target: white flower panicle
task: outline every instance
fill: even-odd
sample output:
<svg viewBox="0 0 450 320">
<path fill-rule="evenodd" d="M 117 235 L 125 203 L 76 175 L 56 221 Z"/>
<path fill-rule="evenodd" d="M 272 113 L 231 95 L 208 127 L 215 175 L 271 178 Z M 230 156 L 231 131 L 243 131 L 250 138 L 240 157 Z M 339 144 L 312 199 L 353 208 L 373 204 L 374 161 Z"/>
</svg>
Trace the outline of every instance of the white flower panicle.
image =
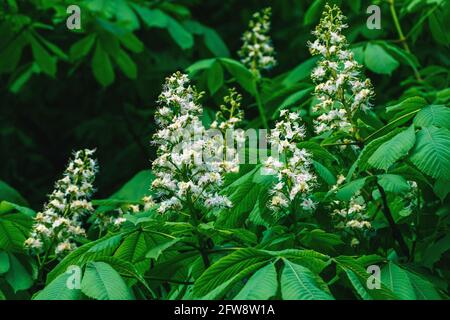
<svg viewBox="0 0 450 320">
<path fill-rule="evenodd" d="M 56 256 L 61 256 L 73 250 L 76 246 L 76 240 L 80 237 L 85 237 L 85 231 L 82 226 L 81 218 L 92 213 L 93 209 L 90 199 L 94 191 L 93 184 L 97 170 L 98 170 L 97 161 L 92 158 L 95 150 L 84 149 L 74 153 L 73 158 L 69 163 L 61 179 L 56 182 L 55 189 L 49 196 L 49 200 L 42 212 L 37 213 L 34 219 L 35 221 L 30 236 L 25 242 L 25 246 L 31 249 L 34 253 L 38 254 L 47 250 L 55 250 Z"/>
<path fill-rule="evenodd" d="M 352 124 L 352 118 L 358 110 L 367 111 L 371 106 L 370 100 L 374 95 L 373 89 L 369 79 L 365 79 L 361 71 L 362 66 L 355 60 L 353 52 L 349 49 L 347 41 L 342 32 L 347 26 L 343 15 L 339 7 L 326 5 L 320 23 L 312 33 L 317 39 L 313 42 L 307 42 L 312 55 L 320 55 L 321 57 L 311 75 L 312 79 L 316 86 L 314 94 L 318 101 L 312 110 L 321 113 L 314 122 L 316 134 L 337 130 L 353 134 L 355 129 Z"/>
<path fill-rule="evenodd" d="M 281 156 L 279 157 L 270 156 L 264 163 L 264 169 L 269 173 L 276 174 L 277 180 L 271 191 L 271 198 L 268 207 L 274 212 L 282 215 L 288 213 L 290 205 L 296 198 L 300 200 L 300 204 L 303 210 L 314 210 L 316 205 L 310 197 L 316 181 L 316 177 L 311 171 L 310 167 L 312 162 L 311 156 L 305 149 L 297 148 L 297 143 L 301 141 L 305 138 L 305 128 L 300 123 L 301 118 L 298 113 L 283 110 L 281 113 L 282 120 L 277 122 L 274 129 L 270 133 L 268 140 L 272 147 L 272 151 Z"/>
<path fill-rule="evenodd" d="M 256 76 L 260 77 L 260 71 L 269 69 L 276 66 L 275 53 L 270 36 L 269 35 L 270 27 L 271 7 L 263 9 L 261 12 L 254 13 L 249 25 L 249 29 L 242 35 L 243 45 L 238 53 L 241 58 L 241 62 L 249 68 Z"/>
<path fill-rule="evenodd" d="M 190 84 L 187 76 L 178 72 L 167 78 L 159 99 L 159 107 L 156 113 L 156 120 L 160 127 L 153 137 L 154 142 L 158 147 L 157 153 L 158 157 L 153 161 L 153 171 L 156 177 L 152 184 L 152 188 L 157 191 L 158 201 L 158 212 L 163 213 L 185 209 L 191 210 L 200 207 L 212 208 L 223 207 L 231 207 L 231 201 L 226 197 L 218 194 L 219 188 L 223 182 L 223 174 L 237 169 L 223 160 L 223 156 L 215 156 L 223 151 L 224 145 L 222 140 L 207 136 L 206 131 L 199 117 L 202 112 L 202 108 L 198 101 L 201 95 Z M 212 157 L 203 160 L 205 154 Z"/>
</svg>

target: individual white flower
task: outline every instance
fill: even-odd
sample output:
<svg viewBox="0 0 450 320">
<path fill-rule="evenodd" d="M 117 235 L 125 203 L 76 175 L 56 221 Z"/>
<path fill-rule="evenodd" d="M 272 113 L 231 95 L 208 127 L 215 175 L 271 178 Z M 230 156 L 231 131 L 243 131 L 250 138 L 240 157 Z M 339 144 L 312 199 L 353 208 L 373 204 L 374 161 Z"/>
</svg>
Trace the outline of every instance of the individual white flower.
<svg viewBox="0 0 450 320">
<path fill-rule="evenodd" d="M 261 12 L 254 13 L 250 22 L 249 23 L 249 29 L 242 35 L 243 45 L 238 53 L 241 58 L 241 62 L 245 65 L 259 78 L 261 70 L 270 69 L 276 65 L 275 53 L 270 36 L 269 35 L 270 27 L 271 7 L 263 9 Z"/>
<path fill-rule="evenodd" d="M 341 33 L 343 29 L 347 28 L 344 17 L 339 7 L 326 5 L 321 19 L 313 34 L 317 38 L 312 42 L 308 43 L 311 55 L 322 55 L 310 77 L 316 85 L 314 93 L 318 101 L 312 110 L 321 114 L 314 121 L 315 130 L 317 134 L 338 130 L 353 135 L 355 131 L 352 121 L 357 110 L 367 111 L 371 106 L 370 99 L 375 96 L 369 79 L 363 80 L 362 67 L 354 59 L 354 54 L 350 51 L 346 38 Z"/>
<path fill-rule="evenodd" d="M 44 251 L 52 249 L 57 256 L 61 256 L 76 248 L 76 237 L 85 236 L 85 232 L 82 227 L 80 219 L 84 216 L 91 214 L 94 210 L 90 201 L 90 197 L 94 191 L 93 184 L 97 170 L 97 162 L 91 157 L 95 150 L 84 149 L 74 153 L 73 158 L 69 163 L 64 173 L 64 177 L 55 183 L 55 190 L 50 194 L 48 203 L 44 206 L 44 210 L 36 214 L 35 221 L 29 237 L 25 242 L 25 246 L 31 249 L 34 253 L 39 254 Z"/>
</svg>

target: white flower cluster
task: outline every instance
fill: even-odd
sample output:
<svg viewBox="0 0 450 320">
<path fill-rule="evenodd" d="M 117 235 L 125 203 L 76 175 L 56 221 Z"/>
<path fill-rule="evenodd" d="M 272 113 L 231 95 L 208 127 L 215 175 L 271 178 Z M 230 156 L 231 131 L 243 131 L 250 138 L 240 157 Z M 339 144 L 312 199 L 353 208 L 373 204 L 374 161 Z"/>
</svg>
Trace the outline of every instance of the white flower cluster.
<svg viewBox="0 0 450 320">
<path fill-rule="evenodd" d="M 54 191 L 50 194 L 48 203 L 44 206 L 44 210 L 36 215 L 34 219 L 35 221 L 30 236 L 25 242 L 25 246 L 29 248 L 36 254 L 50 250 L 54 250 L 55 255 L 61 256 L 71 251 L 76 248 L 76 240 L 80 237 L 85 237 L 85 231 L 82 226 L 81 218 L 86 215 L 91 214 L 94 210 L 90 201 L 90 198 L 94 190 L 93 185 L 98 168 L 97 163 L 92 157 L 95 150 L 84 149 L 74 153 L 73 158 L 69 163 L 64 173 L 64 177 L 56 182 Z"/>
<path fill-rule="evenodd" d="M 305 210 L 314 210 L 316 205 L 310 197 L 310 194 L 316 182 L 316 176 L 311 172 L 310 168 L 312 160 L 310 154 L 304 149 L 297 148 L 297 143 L 304 139 L 305 135 L 305 129 L 300 123 L 301 118 L 298 113 L 282 110 L 281 114 L 282 120 L 277 122 L 274 129 L 270 133 L 268 139 L 272 147 L 272 151 L 281 157 L 270 156 L 264 163 L 264 169 L 269 173 L 276 174 L 278 180 L 271 191 L 272 195 L 268 206 L 274 213 L 281 214 L 288 212 L 288 208 L 294 199 L 299 198 L 301 207 Z"/>
<path fill-rule="evenodd" d="M 223 175 L 228 172 L 236 172 L 239 168 L 237 162 L 224 160 L 223 154 L 224 146 L 223 139 L 216 139 L 207 135 L 206 130 L 199 117 L 202 112 L 202 108 L 198 101 L 201 95 L 190 84 L 187 76 L 178 72 L 167 78 L 159 99 L 159 107 L 155 116 L 160 128 L 153 136 L 154 143 L 158 145 L 157 156 L 153 163 L 153 171 L 156 177 L 151 186 L 156 190 L 160 198 L 158 212 L 162 213 L 184 209 L 228 207 L 233 206 L 227 197 L 218 194 L 219 188 L 223 182 Z M 208 159 L 204 159 L 203 155 L 209 155 Z"/>
<path fill-rule="evenodd" d="M 249 29 L 242 35 L 243 45 L 238 53 L 241 58 L 241 62 L 245 65 L 259 78 L 261 70 L 269 69 L 276 65 L 275 54 L 271 39 L 268 34 L 270 30 L 271 7 L 263 9 L 261 12 L 254 13 L 249 25 Z"/>
<path fill-rule="evenodd" d="M 326 5 L 320 23 L 312 33 L 317 39 L 313 42 L 307 42 L 312 55 L 318 55 L 322 56 L 318 62 L 316 68 L 312 71 L 311 78 L 316 85 L 314 93 L 318 101 L 312 110 L 321 114 L 314 122 L 316 134 L 336 130 L 340 130 L 352 134 L 355 130 L 352 124 L 352 120 L 357 110 L 367 111 L 371 105 L 370 100 L 374 94 L 370 79 L 363 79 L 360 64 L 354 60 L 354 55 L 348 47 L 348 43 L 341 31 L 347 27 L 344 16 L 338 6 L 331 7 Z"/>
</svg>

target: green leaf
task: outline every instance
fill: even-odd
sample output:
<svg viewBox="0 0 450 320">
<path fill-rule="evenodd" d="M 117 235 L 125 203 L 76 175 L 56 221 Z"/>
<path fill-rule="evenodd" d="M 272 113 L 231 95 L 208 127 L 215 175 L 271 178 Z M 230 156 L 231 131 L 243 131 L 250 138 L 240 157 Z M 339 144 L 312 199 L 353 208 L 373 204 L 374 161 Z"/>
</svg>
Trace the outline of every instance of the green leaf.
<svg viewBox="0 0 450 320">
<path fill-rule="evenodd" d="M 269 263 L 268 265 L 260 269 L 252 275 L 245 285 L 241 290 L 234 298 L 234 300 L 267 300 L 276 295 L 278 286 L 277 273 L 275 267 L 273 263 Z"/>
<path fill-rule="evenodd" d="M 311 72 L 316 64 L 316 63 L 318 59 L 315 57 L 306 60 L 296 67 L 291 71 L 289 73 L 283 81 L 282 83 L 287 87 L 297 82 L 305 79 L 310 77 Z"/>
<path fill-rule="evenodd" d="M 89 297 L 99 300 L 134 300 L 134 297 L 131 291 L 127 286 L 125 282 L 117 272 L 109 264 L 102 262 L 89 262 L 86 267 L 85 273 L 82 280 L 81 287 L 82 292 Z"/>
<path fill-rule="evenodd" d="M 347 183 L 338 190 L 336 194 L 336 197 L 341 200 L 346 201 L 350 200 L 353 195 L 358 191 L 363 188 L 366 182 L 367 177 L 363 177 L 352 181 L 348 183 Z"/>
<path fill-rule="evenodd" d="M 96 34 L 90 34 L 72 45 L 69 52 L 70 59 L 73 61 L 81 58 L 87 55 L 92 48 L 94 44 L 96 38 Z"/>
<path fill-rule="evenodd" d="M 136 79 L 137 75 L 137 67 L 135 63 L 125 51 L 121 49 L 119 49 L 112 55 L 115 61 L 126 76 L 131 79 Z"/>
<path fill-rule="evenodd" d="M 284 259 L 284 268 L 281 277 L 281 292 L 283 300 L 332 300 L 334 299 L 331 294 L 323 290 L 317 279 L 318 276 L 315 275 L 307 268 Z"/>
<path fill-rule="evenodd" d="M 223 69 L 221 65 L 217 60 L 208 70 L 207 73 L 207 78 L 208 88 L 211 93 L 211 95 L 214 95 L 221 86 L 223 85 L 224 81 Z"/>
<path fill-rule="evenodd" d="M 409 191 L 410 187 L 406 180 L 401 176 L 400 175 L 390 174 L 383 174 L 376 177 L 378 178 L 378 182 L 383 188 L 384 189 L 389 192 L 400 193 L 404 193 Z"/>
<path fill-rule="evenodd" d="M 254 271 L 252 267 L 258 267 L 261 263 L 265 263 L 272 259 L 270 255 L 259 250 L 248 248 L 237 250 L 236 251 L 220 259 L 207 269 L 195 282 L 193 292 L 194 296 L 199 297 L 203 297 L 218 287 L 225 283 L 229 286 Z"/>
<path fill-rule="evenodd" d="M 423 127 L 434 126 L 449 129 L 450 131 L 450 108 L 443 105 L 431 105 L 424 108 L 415 116 L 414 120 L 414 124 L 419 127 Z"/>
<path fill-rule="evenodd" d="M 400 103 L 393 105 L 387 107 L 386 110 L 389 115 L 394 114 L 395 116 L 394 118 L 419 110 L 424 107 L 428 104 L 426 100 L 423 98 L 419 96 L 413 96 L 415 97 L 410 97 L 401 101 Z"/>
<path fill-rule="evenodd" d="M 370 295 L 368 291 L 367 284 L 363 282 L 361 278 L 356 275 L 353 271 L 349 269 L 345 269 L 346 274 L 356 291 L 361 297 L 362 299 L 367 300 L 373 300 L 372 296 Z"/>
<path fill-rule="evenodd" d="M 216 56 L 219 57 L 226 57 L 230 56 L 230 54 L 228 48 L 222 39 L 214 29 L 212 29 L 208 28 L 204 30 L 204 39 L 206 47 Z"/>
<path fill-rule="evenodd" d="M 69 288 L 68 284 L 69 278 L 73 275 L 69 273 L 63 273 L 57 277 L 42 290 L 34 296 L 33 300 L 79 300 L 82 298 L 82 294 L 80 288 Z"/>
<path fill-rule="evenodd" d="M 194 42 L 193 36 L 177 21 L 174 19 L 170 17 L 168 17 L 168 23 L 167 27 L 170 34 L 174 41 L 183 49 L 187 49 L 192 47 Z"/>
<path fill-rule="evenodd" d="M 7 251 L 11 251 L 20 252 L 24 251 L 24 242 L 28 237 L 32 224 L 32 218 L 29 216 L 20 212 L 5 212 L 0 214 L 0 248 Z M 5 202 L 2 202 L 1 205 L 3 208 Z"/>
<path fill-rule="evenodd" d="M 412 151 L 410 159 L 413 164 L 423 172 L 435 178 L 448 178 L 450 175 L 450 131 L 446 129 L 431 126 L 422 128 L 418 133 L 416 137 L 416 143 Z"/>
<path fill-rule="evenodd" d="M 157 244 L 153 247 L 146 253 L 145 257 L 157 260 L 159 256 L 163 253 L 163 251 L 169 248 L 178 242 L 181 239 L 176 238 L 174 239 L 170 239 L 170 238 L 165 241 Z"/>
<path fill-rule="evenodd" d="M 30 34 L 29 39 L 31 45 L 33 56 L 41 70 L 49 75 L 53 77 L 56 75 L 56 59 L 50 55 L 47 51 L 38 41 L 35 37 Z"/>
<path fill-rule="evenodd" d="M 115 77 L 113 68 L 109 56 L 102 47 L 98 41 L 97 43 L 91 66 L 92 66 L 94 76 L 101 85 L 105 87 L 113 83 Z"/>
<path fill-rule="evenodd" d="M 344 256 L 339 256 L 334 259 L 337 265 L 345 271 L 356 291 L 363 299 L 369 299 L 368 294 L 372 299 L 379 300 L 396 300 L 399 298 L 383 283 L 379 284 L 381 285 L 379 289 L 365 290 L 360 290 L 367 288 L 367 282 L 369 278 L 370 274 L 366 271 L 365 266 L 360 260 L 356 260 L 352 257 Z M 352 274 L 356 276 L 358 281 L 350 276 L 349 275 L 348 271 L 351 271 Z M 373 264 L 379 262 L 371 262 L 367 264 Z"/>
<path fill-rule="evenodd" d="M 256 91 L 256 85 L 254 77 L 251 71 L 246 68 L 243 64 L 235 60 L 228 58 L 218 58 L 225 67 L 232 75 L 239 84 L 247 91 L 251 94 L 254 95 Z"/>
<path fill-rule="evenodd" d="M 448 15 L 447 17 L 442 13 L 440 13 L 438 9 L 430 15 L 428 19 L 429 19 L 429 26 L 433 37 L 437 43 L 447 46 L 450 44 L 450 36 L 448 32 Z"/>
<path fill-rule="evenodd" d="M 3 274 L 7 272 L 10 268 L 10 263 L 9 258 L 7 252 L 3 251 L 0 251 L 0 274 Z"/>
<path fill-rule="evenodd" d="M 368 162 L 372 167 L 384 170 L 388 171 L 389 167 L 402 157 L 407 155 L 409 150 L 414 146 L 416 140 L 414 126 L 410 126 L 409 128 L 403 131 L 381 145 L 372 155 L 368 160 Z"/>
<path fill-rule="evenodd" d="M 170 17 L 162 11 L 158 9 L 149 9 L 139 5 L 135 3 L 131 3 L 131 5 L 136 11 L 147 26 L 151 28 L 151 27 L 166 28 Z"/>
<path fill-rule="evenodd" d="M 336 184 L 336 179 L 332 172 L 326 167 L 320 163 L 316 161 L 313 160 L 313 165 L 315 169 L 321 178 L 330 186 Z"/>
<path fill-rule="evenodd" d="M 144 45 L 141 40 L 132 33 L 131 32 L 126 34 L 119 37 L 119 39 L 123 46 L 127 48 L 129 50 L 135 53 L 139 53 L 143 51 L 144 49 Z"/>
<path fill-rule="evenodd" d="M 381 271 L 381 281 L 393 292 L 402 300 L 415 300 L 416 298 L 415 292 L 412 286 L 408 276 L 406 272 L 401 268 L 392 262 L 390 262 L 386 265 L 385 265 Z"/>
<path fill-rule="evenodd" d="M 324 4 L 324 0 L 316 0 L 310 5 L 305 13 L 304 20 L 304 25 L 309 25 L 314 23 L 319 20 Z"/>
<path fill-rule="evenodd" d="M 438 179 L 437 179 L 433 187 L 433 190 L 438 197 L 443 201 L 449 193 L 450 191 L 450 178 L 444 179 L 446 178 L 440 178 Z"/>
<path fill-rule="evenodd" d="M 0 201 L 4 200 L 20 205 L 24 205 L 24 206 L 28 205 L 27 201 L 24 199 L 20 193 L 6 183 L 4 181 L 0 180 Z"/>
<path fill-rule="evenodd" d="M 365 54 L 364 58 L 366 66 L 372 71 L 376 73 L 383 74 L 390 74 L 399 66 L 399 62 L 396 60 L 389 54 L 384 50 L 384 48 L 376 44 L 368 43 L 365 50 Z"/>
<path fill-rule="evenodd" d="M 206 69 L 208 69 L 218 60 L 215 58 L 210 58 L 212 59 L 208 59 L 200 60 L 196 62 L 187 68 L 186 69 L 187 73 L 192 76 L 199 71 Z"/>
<path fill-rule="evenodd" d="M 16 293 L 23 290 L 29 289 L 33 284 L 33 278 L 19 259 L 13 254 L 9 254 L 10 269 L 4 276 L 6 281 L 10 284 L 14 291 Z"/>
</svg>

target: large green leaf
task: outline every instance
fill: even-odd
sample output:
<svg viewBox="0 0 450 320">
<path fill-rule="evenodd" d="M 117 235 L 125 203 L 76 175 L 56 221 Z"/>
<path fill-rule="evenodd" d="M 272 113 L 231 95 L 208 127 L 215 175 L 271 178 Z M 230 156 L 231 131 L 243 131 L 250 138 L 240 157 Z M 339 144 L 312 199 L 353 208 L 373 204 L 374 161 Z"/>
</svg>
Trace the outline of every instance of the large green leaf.
<svg viewBox="0 0 450 320">
<path fill-rule="evenodd" d="M 402 157 L 407 155 L 408 151 L 413 147 L 416 139 L 415 134 L 414 126 L 410 126 L 409 128 L 403 131 L 381 145 L 372 155 L 368 160 L 369 164 L 377 169 L 388 170 L 390 166 Z"/>
<path fill-rule="evenodd" d="M 10 186 L 1 180 L 0 181 L 0 201 L 4 201 L 3 200 L 11 202 L 20 205 L 26 205 L 28 204 L 26 200 L 20 194 L 20 193 Z"/>
<path fill-rule="evenodd" d="M 254 271 L 251 267 L 255 266 L 270 260 L 272 256 L 257 249 L 247 248 L 238 250 L 222 258 L 216 262 L 203 273 L 195 282 L 193 292 L 195 297 L 203 297 L 224 283 L 231 279 L 235 282 L 241 279 L 248 274 Z M 234 276 L 239 275 L 239 278 Z"/>
<path fill-rule="evenodd" d="M 285 259 L 284 262 L 284 268 L 281 277 L 281 292 L 283 300 L 330 300 L 334 299 L 331 294 L 323 290 L 317 279 L 318 276 L 314 275 L 309 269 L 300 265 L 291 262 Z"/>
<path fill-rule="evenodd" d="M 20 252 L 24 250 L 24 242 L 28 237 L 32 224 L 32 218 L 28 215 L 21 212 L 0 212 L 0 249 L 3 249 L 7 251 L 13 251 Z M 5 202 L 1 202 L 0 206 L 4 207 Z"/>
<path fill-rule="evenodd" d="M 399 175 L 391 174 L 383 174 L 376 177 L 378 178 L 378 182 L 383 188 L 385 190 L 389 192 L 400 193 L 404 193 L 410 190 L 410 187 L 406 180 L 406 179 Z"/>
<path fill-rule="evenodd" d="M 0 251 L 0 274 L 4 274 L 5 273 L 10 269 L 10 265 L 9 258 L 7 252 L 3 251 Z"/>
<path fill-rule="evenodd" d="M 111 63 L 109 55 L 105 51 L 100 43 L 101 42 L 97 42 L 95 51 L 93 56 L 91 65 L 92 67 L 93 73 L 98 82 L 103 86 L 107 86 L 113 83 L 115 77 L 113 67 Z"/>
<path fill-rule="evenodd" d="M 109 264 L 102 262 L 88 262 L 81 284 L 81 291 L 87 296 L 99 300 L 133 300 L 134 298 L 133 294 L 119 274 Z"/>
<path fill-rule="evenodd" d="M 393 70 L 394 70 L 399 66 L 399 62 L 393 58 L 390 54 L 386 52 L 384 48 L 378 45 L 379 44 L 368 43 L 365 50 L 365 54 L 364 58 L 366 66 L 372 71 L 376 73 L 383 74 L 391 74 Z"/>
<path fill-rule="evenodd" d="M 448 178 L 450 175 L 450 131 L 444 128 L 437 128 L 433 126 L 423 128 L 417 133 L 416 142 L 410 158 L 411 162 L 423 172 L 435 178 Z"/>
<path fill-rule="evenodd" d="M 401 268 L 392 262 L 388 262 L 381 271 L 381 281 L 393 292 L 401 299 L 406 300 L 414 300 L 416 297 L 414 290 L 410 282 L 406 272 Z"/>
<path fill-rule="evenodd" d="M 23 261 L 18 259 L 14 254 L 9 254 L 9 259 L 10 267 L 8 272 L 4 276 L 6 281 L 8 282 L 15 292 L 28 289 L 33 285 L 33 278 L 29 271 L 25 266 Z"/>
<path fill-rule="evenodd" d="M 249 279 L 245 285 L 241 290 L 234 298 L 236 300 L 266 300 L 272 297 L 276 294 L 278 286 L 277 273 L 275 267 L 273 263 L 269 263 L 268 265 L 264 267 L 259 270 Z"/>
<path fill-rule="evenodd" d="M 82 294 L 80 288 L 69 288 L 68 284 L 69 278 L 73 275 L 70 273 L 65 273 L 58 276 L 34 297 L 33 300 L 78 300 L 82 298 Z"/>
<path fill-rule="evenodd" d="M 450 130 L 450 108 L 443 105 L 431 105 L 424 108 L 416 115 L 414 119 L 414 123 L 416 126 L 423 127 L 433 126 L 445 128 Z"/>
</svg>

